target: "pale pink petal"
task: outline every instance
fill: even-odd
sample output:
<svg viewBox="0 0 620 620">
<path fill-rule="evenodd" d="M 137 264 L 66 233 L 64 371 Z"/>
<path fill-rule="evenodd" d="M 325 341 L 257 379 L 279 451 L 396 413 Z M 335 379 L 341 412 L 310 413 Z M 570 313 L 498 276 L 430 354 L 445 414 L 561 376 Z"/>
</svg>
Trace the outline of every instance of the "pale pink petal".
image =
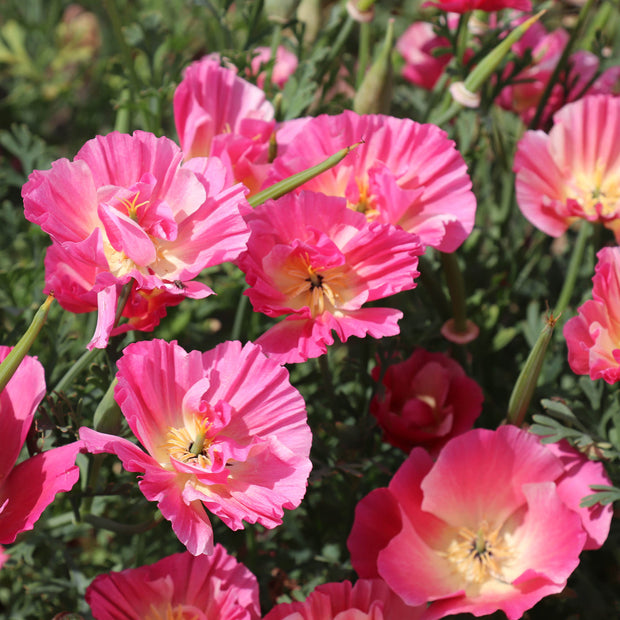
<svg viewBox="0 0 620 620">
<path fill-rule="evenodd" d="M 556 481 L 559 498 L 571 509 L 580 515 L 587 537 L 584 549 L 598 549 L 605 541 L 609 533 L 611 521 L 613 514 L 613 506 L 609 504 L 605 506 L 599 504 L 586 508 L 580 506 L 581 501 L 584 497 L 593 493 L 591 485 L 611 486 L 611 481 L 606 473 L 602 463 L 589 460 L 586 455 L 578 451 L 565 441 L 558 443 L 545 444 L 546 448 L 550 450 L 562 463 L 565 473 Z"/>
<path fill-rule="evenodd" d="M 494 431 L 475 429 L 452 439 L 441 451 L 434 467 L 421 484 L 424 495 L 422 508 L 456 527 L 466 526 L 476 531 L 484 519 L 494 528 L 500 526 L 524 501 L 522 487 L 524 483 L 554 480 L 562 474 L 561 463 L 539 443 L 536 437 L 508 424 Z"/>
</svg>

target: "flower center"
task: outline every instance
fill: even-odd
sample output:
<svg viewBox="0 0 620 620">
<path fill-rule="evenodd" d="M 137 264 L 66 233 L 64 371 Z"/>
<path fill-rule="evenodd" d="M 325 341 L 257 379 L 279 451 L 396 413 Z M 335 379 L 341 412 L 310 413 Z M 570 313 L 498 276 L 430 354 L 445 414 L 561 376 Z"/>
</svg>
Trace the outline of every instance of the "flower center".
<svg viewBox="0 0 620 620">
<path fill-rule="evenodd" d="M 606 174 L 600 161 L 596 166 L 593 174 L 582 173 L 575 176 L 573 187 L 568 190 L 568 198 L 574 198 L 582 207 L 583 211 L 587 216 L 594 217 L 598 216 L 604 219 L 617 216 L 617 212 L 620 207 L 620 178 L 612 174 Z"/>
<path fill-rule="evenodd" d="M 349 207 L 358 212 L 363 213 L 369 222 L 376 220 L 379 215 L 379 211 L 376 206 L 376 202 L 372 195 L 369 194 L 369 189 L 368 184 L 358 181 L 359 197 L 357 204 L 353 204 L 349 203 Z"/>
<path fill-rule="evenodd" d="M 157 609 L 152 603 L 151 608 L 145 619 L 146 620 L 200 620 L 201 617 L 204 617 L 197 608 L 191 605 L 180 604 L 172 607 L 171 603 L 167 603 L 166 607 Z"/>
<path fill-rule="evenodd" d="M 500 527 L 492 531 L 487 522 L 484 520 L 476 532 L 464 527 L 459 529 L 455 539 L 451 541 L 446 551 L 440 554 L 445 557 L 453 564 L 457 572 L 469 583 L 481 584 L 491 579 L 505 582 L 502 572 L 504 566 L 511 562 L 513 555 L 513 551 L 500 533 Z"/>
<path fill-rule="evenodd" d="M 212 442 L 205 436 L 211 425 L 203 423 L 199 427 L 198 431 L 193 434 L 185 427 L 181 428 L 169 427 L 164 446 L 170 457 L 178 460 L 184 463 L 191 463 L 205 468 L 211 466 L 211 461 L 208 455 L 207 451 Z"/>
</svg>

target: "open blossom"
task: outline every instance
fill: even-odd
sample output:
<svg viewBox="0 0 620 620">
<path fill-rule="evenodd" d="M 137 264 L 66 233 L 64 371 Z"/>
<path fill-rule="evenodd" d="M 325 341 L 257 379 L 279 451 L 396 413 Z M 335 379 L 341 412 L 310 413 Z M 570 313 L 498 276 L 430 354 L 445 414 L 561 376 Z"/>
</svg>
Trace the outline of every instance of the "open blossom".
<svg viewBox="0 0 620 620">
<path fill-rule="evenodd" d="M 32 422 L 37 407 L 43 398 L 46 389 L 43 366 L 34 357 L 26 356 L 0 395 L 0 435 L 3 445 L 0 454 L 0 544 L 13 543 L 19 533 L 32 529 L 44 510 L 54 499 L 57 493 L 71 490 L 79 477 L 79 469 L 74 463 L 82 444 L 77 442 L 47 450 L 16 464 Z M 0 362 L 4 360 L 11 351 L 10 347 L 0 346 Z"/>
<path fill-rule="evenodd" d="M 461 366 L 454 360 L 440 353 L 434 353 L 417 348 L 407 360 L 389 366 L 382 377 L 381 366 L 376 366 L 372 372 L 373 379 L 381 381 L 377 394 L 370 403 L 370 412 L 377 420 L 383 432 L 384 440 L 406 452 L 415 446 L 425 447 L 433 456 L 451 438 L 470 429 L 481 411 L 483 398 L 482 391 L 476 382 L 467 376 Z"/>
<path fill-rule="evenodd" d="M 127 326 L 114 329 L 117 301 L 123 286 L 133 281 L 132 298 L 126 308 L 126 315 L 135 319 L 133 328 L 150 329 L 158 320 L 165 302 L 179 303 L 185 297 L 202 298 L 212 293 L 211 288 L 193 279 L 206 267 L 235 259 L 245 247 L 248 231 L 239 210 L 246 203 L 242 184 L 227 188 L 226 170 L 218 160 L 201 158 L 181 166 L 182 152 L 171 140 L 137 130 L 132 136 L 116 132 L 87 141 L 72 162 L 64 158 L 53 162 L 51 170 L 33 172 L 22 190 L 26 218 L 37 224 L 52 237 L 54 244 L 46 259 L 46 292 L 52 290 L 62 306 L 74 312 L 86 312 L 99 309 L 97 329 L 88 347 L 106 347 L 109 335 L 125 330 Z M 149 315 L 149 309 L 155 309 L 158 316 Z"/>
<path fill-rule="evenodd" d="M 289 78 L 296 70 L 298 63 L 297 56 L 291 52 L 284 46 L 278 46 L 276 53 L 276 57 L 272 71 L 271 80 L 278 88 L 283 88 Z M 264 84 L 266 77 L 266 71 L 263 67 L 271 60 L 271 49 L 268 47 L 260 46 L 254 49 L 251 64 L 251 69 L 252 75 L 257 75 L 257 84 L 260 89 L 264 88 Z"/>
<path fill-rule="evenodd" d="M 145 472 L 138 484 L 146 499 L 157 502 L 162 515 L 170 521 L 177 536 L 192 554 L 212 553 L 213 532 L 204 508 L 210 510 L 232 529 L 242 529 L 244 521 L 272 528 L 282 523 L 283 508 L 292 509 L 298 506 L 304 496 L 311 465 L 308 457 L 311 441 L 303 398 L 290 384 L 287 371 L 262 353 L 260 348 L 252 343 L 226 342 L 207 352 L 186 352 L 175 343 L 155 340 L 128 345 L 119 361 L 115 397 L 131 429 L 147 452 L 125 439 L 82 428 L 79 433 L 90 453 L 115 453 L 128 471 Z"/>
<path fill-rule="evenodd" d="M 228 166 L 236 182 L 241 182 L 252 191 L 257 190 L 263 182 L 269 168 L 269 140 L 275 127 L 274 110 L 261 89 L 238 76 L 235 68 L 221 67 L 219 55 L 211 55 L 193 63 L 186 68 L 183 79 L 175 91 L 173 104 L 176 127 L 182 149 L 186 159 L 216 155 Z"/>
<path fill-rule="evenodd" d="M 187 552 L 170 555 L 151 565 L 98 575 L 87 589 L 85 597 L 96 620 L 134 620 L 174 618 L 178 619 L 209 620 L 217 618 L 229 620 L 257 620 L 260 616 L 258 584 L 255 576 L 218 544 L 212 556 L 193 556 Z"/>
<path fill-rule="evenodd" d="M 447 38 L 436 35 L 432 23 L 419 21 L 409 26 L 397 41 L 396 48 L 403 57 L 406 63 L 402 70 L 403 77 L 414 84 L 426 89 L 432 90 L 443 73 L 444 69 L 451 59 L 450 44 Z M 444 52 L 440 54 L 435 54 L 434 49 L 445 48 Z"/>
<path fill-rule="evenodd" d="M 505 109 L 514 111 L 521 117 L 525 124 L 530 124 L 536 112 L 542 95 L 564 51 L 569 39 L 569 34 L 561 28 L 548 32 L 540 22 L 535 22 L 528 30 L 521 39 L 512 46 L 512 52 L 521 58 L 528 51 L 533 61 L 513 78 L 515 83 L 503 88 L 495 101 Z M 536 128 L 544 128 L 548 126 L 553 115 L 565 105 L 587 94 L 604 94 L 613 92 L 618 73 L 616 66 L 606 70 L 599 78 L 595 79 L 599 66 L 599 58 L 594 54 L 583 49 L 570 54 L 567 69 L 561 72 L 548 97 L 546 104 Z M 526 20 L 525 16 L 512 21 L 514 26 Z M 510 62 L 505 71 L 506 75 L 513 69 Z"/>
<path fill-rule="evenodd" d="M 361 579 L 353 585 L 348 581 L 320 585 L 302 602 L 284 603 L 277 605 L 265 616 L 263 620 L 421 620 L 424 616 L 426 605 L 412 607 L 405 604 L 382 580 L 376 579 L 367 580 Z"/>
<path fill-rule="evenodd" d="M 321 115 L 315 118 L 303 118 L 284 123 L 277 133 L 278 151 L 269 180 L 276 181 L 315 165 L 341 149 L 364 140 L 364 144 L 354 150 L 339 164 L 306 183 L 301 187 L 332 196 L 346 197 L 349 208 L 364 213 L 369 221 L 393 224 L 417 235 L 424 246 L 428 245 L 445 252 L 452 252 L 468 237 L 474 225 L 476 204 L 465 162 L 445 133 L 436 126 L 383 115 L 358 115 L 350 110 L 336 116 Z"/>
<path fill-rule="evenodd" d="M 567 321 L 563 331 L 568 347 L 568 358 L 571 369 L 578 374 L 589 375 L 592 380 L 603 378 L 607 383 L 612 384 L 620 381 L 620 247 L 608 247 L 600 250 L 593 280 L 592 299 L 585 302 L 578 310 L 578 315 Z"/>
<path fill-rule="evenodd" d="M 562 108 L 554 117 L 554 124 L 548 135 L 540 130 L 526 132 L 518 143 L 514 165 L 517 201 L 524 216 L 535 226 L 547 234 L 556 237 L 564 233 L 573 221 L 580 219 L 601 222 L 615 233 L 616 239 L 620 241 L 620 142 L 617 138 L 620 133 L 620 99 L 607 95 L 597 95 L 583 98 Z"/>
<path fill-rule="evenodd" d="M 365 303 L 413 288 L 418 259 L 422 249 L 416 237 L 388 224 L 369 223 L 363 215 L 348 209 L 343 199 L 307 191 L 296 195 L 289 194 L 260 206 L 245 217 L 251 229 L 247 252 L 237 261 L 250 287 L 246 292 L 255 310 L 273 317 L 286 316 L 255 341 L 268 355 L 282 363 L 297 362 L 322 355 L 333 342 L 332 329 L 344 343 L 350 336 L 381 338 L 399 333 L 397 322 L 403 313 L 391 308 L 363 307 Z"/>
<path fill-rule="evenodd" d="M 475 429 L 454 438 L 445 445 L 435 463 L 424 449 L 414 448 L 387 487 L 374 490 L 357 505 L 353 527 L 348 543 L 353 566 L 362 579 L 380 577 L 409 605 L 430 603 L 427 616 L 430 620 L 468 611 L 479 617 L 502 609 L 510 620 L 515 620 L 545 596 L 562 591 L 570 574 L 577 567 L 582 549 L 599 547 L 608 535 L 611 518 L 610 506 L 597 513 L 579 507 L 580 495 L 590 494 L 589 485 L 608 480 L 600 463 L 590 463 L 582 456 L 561 448 L 549 450 L 532 434 L 513 426 L 504 426 L 494 431 Z"/>
</svg>

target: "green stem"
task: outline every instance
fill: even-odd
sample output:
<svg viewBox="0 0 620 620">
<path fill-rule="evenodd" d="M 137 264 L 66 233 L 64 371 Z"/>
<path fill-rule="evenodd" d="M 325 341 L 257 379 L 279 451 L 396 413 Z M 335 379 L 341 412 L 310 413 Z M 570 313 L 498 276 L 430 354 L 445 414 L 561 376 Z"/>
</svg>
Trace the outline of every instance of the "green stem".
<svg viewBox="0 0 620 620">
<path fill-rule="evenodd" d="M 522 426 L 541 372 L 547 348 L 560 315 L 567 308 L 581 266 L 591 227 L 589 222 L 583 221 L 573 251 L 562 290 L 554 311 L 545 319 L 545 324 L 524 365 L 515 384 L 509 402 L 507 418 L 509 422 L 518 426 Z"/>
<path fill-rule="evenodd" d="M 461 68 L 462 66 L 469 37 L 468 24 L 471 14 L 471 10 L 462 14 L 459 21 L 456 38 L 456 51 L 455 55 Z"/>
<path fill-rule="evenodd" d="M 249 300 L 248 296 L 243 294 L 244 291 L 247 290 L 248 286 L 245 286 L 241 292 L 235 314 L 233 326 L 231 336 L 231 340 L 239 340 L 243 323 L 245 316 L 245 310 L 247 309 Z"/>
<path fill-rule="evenodd" d="M 127 302 L 129 298 L 133 287 L 134 281 L 132 278 L 130 281 L 123 286 L 122 290 L 117 303 L 117 307 L 115 316 L 114 327 L 117 327 L 122 317 L 122 313 Z"/>
<path fill-rule="evenodd" d="M 530 129 L 536 129 L 539 125 L 543 113 L 554 86 L 557 82 L 561 72 L 566 68 L 570 55 L 595 0 L 587 0 L 582 7 L 576 24 L 572 31 L 569 39 L 558 62 L 553 71 L 543 91 L 535 114 L 529 126 Z"/>
<path fill-rule="evenodd" d="M 65 374 L 52 390 L 52 392 L 61 393 L 66 391 L 80 373 L 88 366 L 92 363 L 102 350 L 95 348 L 85 352 L 73 365 Z"/>
<path fill-rule="evenodd" d="M 349 152 L 361 144 L 363 142 L 358 142 L 339 151 L 319 164 L 287 178 L 248 198 L 248 202 L 252 207 L 256 207 L 270 199 L 276 199 L 295 189 L 313 178 L 319 174 L 338 164 Z"/>
<path fill-rule="evenodd" d="M 454 323 L 454 327 L 457 332 L 465 332 L 467 328 L 466 303 L 465 286 L 464 279 L 457 259 L 454 253 L 441 253 L 442 262 L 451 300 Z"/>
<path fill-rule="evenodd" d="M 358 67 L 356 79 L 356 91 L 358 90 L 364 78 L 369 62 L 370 54 L 371 24 L 368 22 L 362 22 L 360 25 L 358 61 Z"/>
<path fill-rule="evenodd" d="M 554 315 L 559 318 L 559 316 L 566 308 L 569 304 L 583 259 L 586 245 L 592 228 L 591 224 L 587 221 L 583 221 L 578 234 L 560 296 L 554 310 Z"/>
<path fill-rule="evenodd" d="M 27 330 L 0 365 L 0 392 L 4 389 L 14 374 L 36 339 L 47 317 L 48 312 L 54 297 L 50 294 L 37 311 L 30 325 Z"/>
</svg>

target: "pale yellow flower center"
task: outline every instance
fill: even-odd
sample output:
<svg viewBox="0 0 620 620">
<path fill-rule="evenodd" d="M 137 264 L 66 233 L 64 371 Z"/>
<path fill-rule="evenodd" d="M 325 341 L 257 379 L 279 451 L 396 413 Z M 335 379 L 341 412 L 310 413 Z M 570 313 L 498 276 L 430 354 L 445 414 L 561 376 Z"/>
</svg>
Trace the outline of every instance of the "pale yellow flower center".
<svg viewBox="0 0 620 620">
<path fill-rule="evenodd" d="M 574 175 L 573 182 L 567 193 L 567 197 L 575 199 L 582 207 L 585 215 L 590 216 L 602 215 L 604 217 L 614 216 L 620 209 L 620 175 L 605 171 L 603 164 L 599 160 L 593 173 L 580 172 Z"/>
<path fill-rule="evenodd" d="M 313 318 L 327 311 L 337 316 L 339 312 L 338 308 L 343 303 L 344 299 L 342 292 L 347 289 L 347 278 L 340 267 L 316 271 L 308 262 L 302 261 L 289 266 L 285 271 L 284 277 L 280 288 L 292 307 L 296 309 L 306 306 L 310 309 Z"/>
<path fill-rule="evenodd" d="M 205 420 L 196 424 L 192 431 L 186 427 L 177 428 L 173 427 L 169 427 L 166 437 L 166 441 L 163 446 L 170 458 L 174 458 L 184 463 L 189 463 L 205 468 L 212 464 L 207 451 L 213 440 L 206 439 L 206 435 L 211 425 Z"/>
<path fill-rule="evenodd" d="M 477 531 L 464 527 L 459 529 L 455 538 L 450 543 L 446 551 L 439 554 L 445 557 L 453 564 L 454 568 L 464 579 L 468 583 L 479 585 L 492 579 L 502 582 L 507 582 L 503 576 L 503 569 L 510 564 L 514 556 L 514 551 L 500 532 L 501 527 L 492 531 L 487 522 L 483 521 Z"/>
<path fill-rule="evenodd" d="M 177 605 L 173 608 L 169 602 L 165 609 L 156 609 L 152 604 L 150 612 L 146 616 L 145 620 L 198 620 L 200 617 L 199 612 L 194 608 L 181 604 Z"/>
<path fill-rule="evenodd" d="M 363 213 L 369 222 L 376 220 L 380 213 L 376 206 L 376 202 L 373 196 L 369 195 L 369 188 L 366 182 L 358 180 L 357 182 L 359 190 L 359 200 L 357 204 L 348 203 L 349 208 L 359 212 Z"/>
</svg>

